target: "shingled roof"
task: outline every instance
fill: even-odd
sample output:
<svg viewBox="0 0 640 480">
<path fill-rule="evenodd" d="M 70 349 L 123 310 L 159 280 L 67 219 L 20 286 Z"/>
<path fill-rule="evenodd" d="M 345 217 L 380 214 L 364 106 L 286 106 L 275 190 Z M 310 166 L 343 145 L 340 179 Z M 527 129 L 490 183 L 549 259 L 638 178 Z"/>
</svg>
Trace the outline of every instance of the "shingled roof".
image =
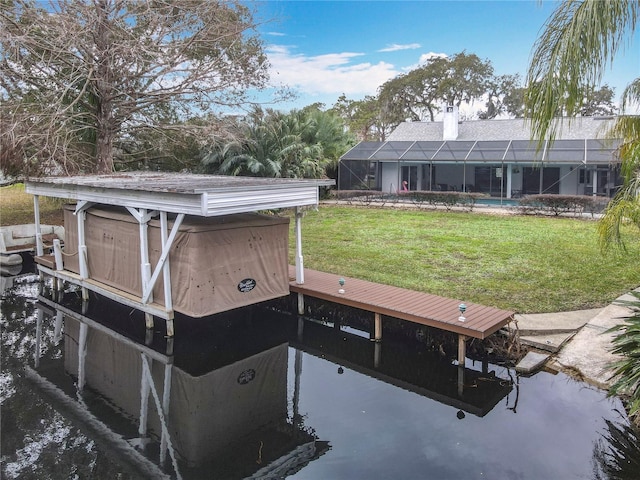
<svg viewBox="0 0 640 480">
<path fill-rule="evenodd" d="M 500 120 L 483 120 L 463 121 L 458 123 L 458 136 L 455 140 L 531 140 L 531 123 L 525 119 L 502 119 Z M 563 119 L 560 130 L 555 138 L 559 140 L 577 140 L 605 138 L 607 132 L 616 120 L 612 117 L 583 117 L 579 118 Z M 403 122 L 387 137 L 387 141 L 443 141 L 443 122 Z"/>
</svg>

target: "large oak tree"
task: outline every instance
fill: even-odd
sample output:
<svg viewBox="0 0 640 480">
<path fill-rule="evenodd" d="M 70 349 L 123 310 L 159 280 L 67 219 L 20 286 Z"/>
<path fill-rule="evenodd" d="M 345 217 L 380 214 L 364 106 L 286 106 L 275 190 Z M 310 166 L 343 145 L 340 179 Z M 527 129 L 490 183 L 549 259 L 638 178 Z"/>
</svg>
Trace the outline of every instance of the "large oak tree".
<svg viewBox="0 0 640 480">
<path fill-rule="evenodd" d="M 196 0 L 62 0 L 46 3 L 36 0 L 2 0 L 0 17 L 0 82 L 2 134 L 2 169 L 29 174 L 45 173 L 112 172 L 118 159 L 126 153 L 118 144 L 132 140 L 142 130 L 161 131 L 167 127 L 174 129 L 181 119 L 197 113 L 217 111 L 246 103 L 246 92 L 266 86 L 268 65 L 256 32 L 252 13 L 244 2 L 233 0 L 200 1 Z"/>
</svg>

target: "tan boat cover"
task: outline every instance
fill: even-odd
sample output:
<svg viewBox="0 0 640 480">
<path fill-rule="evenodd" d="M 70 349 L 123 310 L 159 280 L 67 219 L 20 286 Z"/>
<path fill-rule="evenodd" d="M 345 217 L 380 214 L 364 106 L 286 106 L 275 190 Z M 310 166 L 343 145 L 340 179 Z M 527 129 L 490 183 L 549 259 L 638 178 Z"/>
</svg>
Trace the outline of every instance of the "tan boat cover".
<svg viewBox="0 0 640 480">
<path fill-rule="evenodd" d="M 192 317 L 201 317 L 268 300 L 289 294 L 288 259 L 289 218 L 249 213 L 217 217 L 185 217 L 170 251 L 172 295 L 174 310 Z M 140 237 L 139 224 L 124 208 L 100 206 L 88 209 L 85 222 L 85 229 L 89 274 L 90 278 L 135 295 L 142 296 Z M 64 248 L 64 268 L 79 274 L 77 220 L 72 206 L 66 206 L 64 214 L 66 240 Z M 161 255 L 160 221 L 152 220 L 148 223 L 149 253 L 152 273 Z M 154 301 L 164 305 L 163 281 L 161 274 L 153 291 Z M 169 229 L 174 225 L 170 219 Z"/>
<path fill-rule="evenodd" d="M 168 425 L 172 444 L 180 456 L 191 465 L 196 465 L 224 451 L 228 446 L 265 425 L 284 420 L 287 414 L 287 382 L 288 342 L 195 377 L 172 365 Z M 137 423 L 140 414 L 142 365 L 140 351 L 101 331 L 88 328 L 85 361 L 85 381 L 90 387 L 110 399 L 116 407 Z M 78 376 L 78 347 L 80 322 L 65 315 L 65 354 L 64 358 L 65 370 L 73 376 Z M 148 424 L 149 430 L 156 438 L 161 438 L 161 424 L 153 399 L 150 395 Z M 152 364 L 152 376 L 159 399 L 163 399 L 164 365 L 155 360 Z"/>
</svg>

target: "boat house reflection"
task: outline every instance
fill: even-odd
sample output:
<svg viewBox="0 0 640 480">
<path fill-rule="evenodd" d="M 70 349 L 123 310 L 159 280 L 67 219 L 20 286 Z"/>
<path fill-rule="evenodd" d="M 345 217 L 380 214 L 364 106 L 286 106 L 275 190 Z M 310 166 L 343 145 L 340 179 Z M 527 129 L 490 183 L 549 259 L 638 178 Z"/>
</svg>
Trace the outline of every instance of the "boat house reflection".
<svg viewBox="0 0 640 480">
<path fill-rule="evenodd" d="M 134 331 L 122 332 L 122 323 L 133 323 L 120 304 L 106 300 L 91 302 L 93 309 L 83 312 L 75 306 L 54 301 L 45 295 L 38 298 L 38 342 L 42 336 L 44 319 L 48 314 L 54 319 L 54 339 L 64 338 L 64 373 L 74 379 L 80 404 L 91 405 L 82 398 L 96 394 L 114 408 L 102 420 L 107 426 L 122 424 L 123 418 L 138 426 L 137 433 L 125 428 L 121 433 L 146 458 L 156 457 L 163 469 L 178 478 L 191 478 L 205 471 L 235 478 L 276 478 L 294 472 L 325 452 L 329 447 L 327 442 L 317 441 L 312 429 L 303 425 L 297 412 L 288 413 L 287 379 L 289 345 L 284 331 L 258 332 L 239 335 L 251 323 L 250 319 L 238 326 L 236 322 L 200 330 L 197 337 L 182 337 L 183 342 L 164 337 L 144 338 Z M 36 354 L 36 372 L 42 366 Z"/>
</svg>

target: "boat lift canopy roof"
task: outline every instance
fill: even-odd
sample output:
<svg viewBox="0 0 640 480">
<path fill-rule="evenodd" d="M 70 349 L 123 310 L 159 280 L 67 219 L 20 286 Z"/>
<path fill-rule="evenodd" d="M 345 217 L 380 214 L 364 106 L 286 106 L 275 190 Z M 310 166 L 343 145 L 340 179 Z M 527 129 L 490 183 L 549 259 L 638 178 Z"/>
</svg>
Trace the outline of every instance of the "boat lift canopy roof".
<svg viewBox="0 0 640 480">
<path fill-rule="evenodd" d="M 251 212 L 262 210 L 317 205 L 319 200 L 319 187 L 335 185 L 332 179 L 298 179 L 220 176 L 156 172 L 123 172 L 105 175 L 32 178 L 26 181 L 26 192 L 37 195 L 135 208 L 141 208 L 206 217 Z"/>
</svg>

